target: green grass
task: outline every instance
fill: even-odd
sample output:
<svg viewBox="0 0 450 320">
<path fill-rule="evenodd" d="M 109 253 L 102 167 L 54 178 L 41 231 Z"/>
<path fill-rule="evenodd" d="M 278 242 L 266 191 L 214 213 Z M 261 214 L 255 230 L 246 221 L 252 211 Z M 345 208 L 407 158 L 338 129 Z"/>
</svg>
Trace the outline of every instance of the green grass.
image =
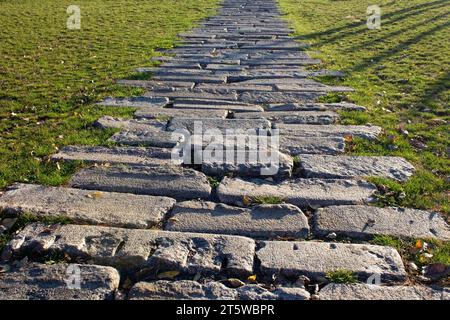
<svg viewBox="0 0 450 320">
<path fill-rule="evenodd" d="M 256 196 L 251 198 L 252 203 L 259 204 L 280 204 L 284 202 L 284 201 L 281 197 L 275 196 Z"/>
<path fill-rule="evenodd" d="M 337 271 L 329 272 L 326 274 L 326 278 L 331 282 L 336 283 L 353 283 L 357 282 L 357 279 L 353 272 L 346 270 L 335 270 Z"/>
<path fill-rule="evenodd" d="M 371 241 L 372 244 L 386 246 L 390 246 L 396 248 L 402 256 L 404 260 L 414 262 L 419 266 L 423 266 L 436 263 L 441 263 L 446 265 L 450 265 L 450 242 L 445 242 L 433 239 L 402 239 L 385 235 L 376 235 Z M 418 241 L 427 243 L 429 247 L 427 252 L 433 255 L 430 259 L 423 256 L 423 252 L 418 252 L 415 248 Z"/>
<path fill-rule="evenodd" d="M 16 181 L 55 185 L 64 183 L 78 166 L 70 163 L 62 163 L 58 166 L 48 161 L 48 156 L 62 146 L 70 144 L 80 144 L 91 145 L 104 144 L 114 130 L 101 131 L 92 127 L 92 123 L 103 115 L 131 117 L 132 111 L 125 108 L 100 108 L 92 104 L 107 96 L 127 96 L 141 94 L 143 90 L 115 85 L 114 80 L 122 78 L 140 78 L 132 71 L 137 67 L 152 66 L 150 58 L 159 54 L 154 49 L 172 47 L 177 41 L 176 34 L 191 28 L 201 19 L 214 13 L 219 0 L 80 0 L 75 3 L 81 8 L 81 30 L 70 30 L 66 29 L 67 7 L 74 3 L 68 0 L 23 0 L 19 1 L 1 0 L 0 22 L 0 128 L 0 189 Z"/>
<path fill-rule="evenodd" d="M 341 112 L 342 124 L 364 124 L 369 123 L 383 127 L 385 133 L 375 142 L 356 138 L 351 153 L 358 155 L 384 155 L 401 156 L 412 162 L 418 170 L 416 175 L 408 182 L 402 185 L 389 181 L 383 182 L 405 193 L 399 204 L 423 209 L 432 209 L 446 213 L 450 213 L 449 192 L 450 163 L 449 156 L 450 128 L 449 124 L 450 44 L 447 37 L 450 32 L 450 0 L 437 0 L 433 1 L 415 0 L 406 1 L 380 0 L 375 3 L 369 0 L 278 0 L 301 41 L 311 44 L 311 55 L 324 61 L 317 68 L 345 71 L 346 76 L 340 80 L 320 79 L 326 83 L 352 86 L 356 92 L 329 95 L 323 100 L 331 102 L 347 101 L 366 106 L 369 112 Z M 368 5 L 379 4 L 382 11 L 381 30 L 369 30 L 366 25 Z M 395 201 L 383 199 L 387 205 Z M 418 142 L 426 144 L 425 149 Z"/>
</svg>

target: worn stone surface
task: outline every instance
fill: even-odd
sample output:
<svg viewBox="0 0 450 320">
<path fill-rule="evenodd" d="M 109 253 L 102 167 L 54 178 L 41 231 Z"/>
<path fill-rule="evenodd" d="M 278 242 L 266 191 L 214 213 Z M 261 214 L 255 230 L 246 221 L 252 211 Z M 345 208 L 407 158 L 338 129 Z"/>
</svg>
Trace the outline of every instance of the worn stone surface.
<svg viewBox="0 0 450 320">
<path fill-rule="evenodd" d="M 300 92 L 302 93 L 294 92 L 244 92 L 239 95 L 239 100 L 250 103 L 261 104 L 279 103 L 298 102 L 302 102 L 313 101 L 324 95 L 324 93 L 312 92 Z"/>
<path fill-rule="evenodd" d="M 235 236 L 172 232 L 164 231 L 114 228 L 94 226 L 70 225 L 55 225 L 51 227 L 37 223 L 28 225 L 15 236 L 5 249 L 3 257 L 14 257 L 25 252 L 31 256 L 40 256 L 50 252 L 65 254 L 75 260 L 90 261 L 95 264 L 108 265 L 113 266 L 123 271 L 145 271 L 147 275 L 155 275 L 155 272 L 176 271 L 185 274 L 194 275 L 198 273 L 209 275 L 229 274 L 244 277 L 252 273 L 255 243 L 249 238 Z"/>
<path fill-rule="evenodd" d="M 374 235 L 389 235 L 398 237 L 421 238 L 436 238 L 447 241 L 450 240 L 450 228 L 443 217 L 439 213 L 427 211 L 404 208 L 392 208 L 394 207 L 381 208 L 369 206 L 331 206 L 324 208 L 318 209 L 314 217 L 314 230 L 316 234 L 323 236 L 333 233 L 358 238 L 364 238 Z"/>
<path fill-rule="evenodd" d="M 210 144 L 203 150 L 202 167 L 202 172 L 208 175 L 219 176 L 223 176 L 229 174 L 233 174 L 244 177 L 290 177 L 294 166 L 293 159 L 289 156 L 269 147 L 257 149 L 244 149 L 243 146 L 235 146 L 233 153 L 231 155 L 232 149 L 225 144 Z"/>
<path fill-rule="evenodd" d="M 364 138 L 372 140 L 377 138 L 381 134 L 382 130 L 381 127 L 375 126 L 367 126 L 345 125 L 323 125 L 293 124 L 289 124 L 277 123 L 273 125 L 280 131 L 280 134 L 285 135 L 309 137 L 343 137 L 350 136 Z"/>
<path fill-rule="evenodd" d="M 325 85 L 318 83 L 314 85 L 310 85 L 306 86 L 293 83 L 295 84 L 277 84 L 275 85 L 277 89 L 284 92 L 284 91 L 289 92 L 291 91 L 296 92 L 350 92 L 355 91 L 351 88 L 342 86 L 331 86 Z"/>
<path fill-rule="evenodd" d="M 161 130 L 166 126 L 167 120 L 160 121 L 147 119 L 128 119 L 116 118 L 108 116 L 104 116 L 96 121 L 95 125 L 103 129 L 107 128 L 124 129 L 128 131 L 154 131 Z"/>
<path fill-rule="evenodd" d="M 145 195 L 162 196 L 166 196 L 174 198 L 178 200 L 183 199 L 209 198 L 211 190 L 207 177 L 202 173 L 194 170 L 177 166 L 160 166 L 156 167 L 132 166 L 112 166 L 110 167 L 96 167 L 84 169 L 75 174 L 69 182 L 71 186 L 84 189 L 117 192 L 132 193 Z"/>
<path fill-rule="evenodd" d="M 237 101 L 237 93 L 234 92 L 230 93 L 220 93 L 222 94 L 216 93 L 206 92 L 199 90 L 178 90 L 174 91 L 150 91 L 144 94 L 144 96 L 150 96 L 167 97 L 173 99 L 209 99 L 214 100 L 218 99 L 220 100 L 224 100 Z"/>
<path fill-rule="evenodd" d="M 170 121 L 168 127 L 168 131 L 175 131 L 186 130 L 192 134 L 194 133 L 196 123 L 201 133 L 207 130 L 217 130 L 225 134 L 227 130 L 249 130 L 254 129 L 256 130 L 261 129 L 266 130 L 270 130 L 271 126 L 270 122 L 265 119 L 225 119 L 203 118 L 192 119 L 184 118 L 175 118 Z"/>
<path fill-rule="evenodd" d="M 304 154 L 327 154 L 334 155 L 342 153 L 345 151 L 345 141 L 343 137 L 304 137 L 284 135 L 280 135 L 279 140 L 280 150 L 289 154 L 293 156 Z"/>
<path fill-rule="evenodd" d="M 109 148 L 98 146 L 68 146 L 63 148 L 56 154 L 51 156 L 51 160 L 76 160 L 95 163 L 106 164 L 123 164 L 138 165 L 153 166 L 175 164 L 181 164 L 181 162 L 171 158 L 171 150 L 169 149 L 146 147 L 107 147 Z"/>
<path fill-rule="evenodd" d="M 175 117 L 182 118 L 217 118 L 222 119 L 226 118 L 228 114 L 227 110 L 223 109 L 219 109 L 215 110 L 207 109 L 202 110 L 194 109 L 184 110 L 180 108 L 162 108 L 160 109 L 154 109 L 150 110 L 146 109 L 137 110 L 134 115 L 137 118 L 158 119 L 161 121 L 168 120 Z"/>
<path fill-rule="evenodd" d="M 340 156 L 318 155 L 303 155 L 300 160 L 300 167 L 305 177 L 312 178 L 327 178 L 325 179 L 342 178 L 367 177 L 373 176 L 389 178 L 399 181 L 406 181 L 409 177 L 413 175 L 415 168 L 403 158 L 399 157 L 373 156 Z"/>
<path fill-rule="evenodd" d="M 154 147 L 163 148 L 171 148 L 175 147 L 178 143 L 184 140 L 183 136 L 177 135 L 173 135 L 173 132 L 152 129 L 148 131 L 122 131 L 115 134 L 108 140 L 121 145 L 136 146 Z"/>
<path fill-rule="evenodd" d="M 204 284 L 189 280 L 173 281 L 160 280 L 153 282 L 140 282 L 133 286 L 129 294 L 130 300 L 308 300 L 310 296 L 308 292 L 302 288 L 294 288 L 281 287 L 274 290 L 270 291 L 257 285 L 246 285 L 236 289 L 229 288 L 219 282 L 208 282 Z"/>
<path fill-rule="evenodd" d="M 143 228 L 149 228 L 160 223 L 167 212 L 172 208 L 176 201 L 171 198 L 118 193 L 83 190 L 70 188 L 50 187 L 28 184 L 14 184 L 0 198 L 0 210 L 10 213 L 31 213 L 38 216 L 67 217 L 76 222 L 120 227 Z"/>
<path fill-rule="evenodd" d="M 302 207 L 317 207 L 333 205 L 355 204 L 362 203 L 369 201 L 372 194 L 377 190 L 375 186 L 367 182 L 359 180 L 334 180 L 312 179 L 297 179 L 287 180 L 280 182 L 273 182 L 260 179 L 244 180 L 237 178 L 229 178 L 225 177 L 220 184 L 217 190 L 218 196 L 221 202 L 231 204 L 242 205 L 244 197 L 254 198 L 275 197 L 283 200 L 284 202 L 289 203 Z"/>
<path fill-rule="evenodd" d="M 202 112 L 209 112 L 213 110 L 226 110 L 232 112 L 251 112 L 256 113 L 264 111 L 261 106 L 241 104 L 242 105 L 232 104 L 228 104 L 222 103 L 221 105 L 219 101 L 215 103 L 207 104 L 202 104 L 200 103 L 196 104 L 192 104 L 174 103 L 173 109 L 180 109 L 180 112 L 189 113 L 194 110 L 202 110 Z"/>
<path fill-rule="evenodd" d="M 366 109 L 365 107 L 356 105 L 351 103 L 306 103 L 302 104 L 294 103 L 286 103 L 284 104 L 272 104 L 267 107 L 267 111 L 332 111 L 336 110 L 359 111 L 365 111 Z"/>
<path fill-rule="evenodd" d="M 320 300 L 450 300 L 450 292 L 448 288 L 433 288 L 422 286 L 382 286 L 366 284 L 329 284 L 320 290 L 319 294 Z"/>
<path fill-rule="evenodd" d="M 339 116 L 335 112 L 325 111 L 298 111 L 280 112 L 269 112 L 255 113 L 253 112 L 249 113 L 245 112 L 241 113 L 236 113 L 233 118 L 240 119 L 247 119 L 264 118 L 272 122 L 276 122 L 298 124 L 331 124 L 339 120 Z"/>
<path fill-rule="evenodd" d="M 116 269 L 109 267 L 82 264 L 59 264 L 55 265 L 37 264 L 35 263 L 26 265 L 21 268 L 12 270 L 4 273 L 0 273 L 0 300 L 112 300 L 119 285 L 120 277 Z M 80 289 L 68 287 L 68 270 L 79 270 L 81 275 L 80 280 Z"/>
<path fill-rule="evenodd" d="M 161 108 L 165 106 L 169 103 L 169 99 L 165 97 L 139 97 L 119 98 L 115 98 L 109 97 L 97 104 L 103 106 L 124 107 L 147 108 Z"/>
<path fill-rule="evenodd" d="M 272 205 L 260 205 L 250 208 L 241 208 L 213 202 L 192 201 L 178 203 L 173 209 L 169 220 L 166 229 L 172 231 L 229 234 L 248 236 L 254 238 L 262 238 L 287 237 L 304 238 L 308 236 L 309 228 L 307 218 L 300 209 L 295 206 L 286 204 Z"/>
<path fill-rule="evenodd" d="M 301 242 L 269 241 L 264 241 L 256 254 L 260 262 L 260 270 L 265 276 L 270 277 L 275 274 L 287 277 L 294 277 L 304 275 L 312 279 L 319 279 L 324 278 L 327 273 L 339 270 L 346 270 L 354 272 L 361 279 L 366 279 L 374 274 L 379 274 L 383 282 L 398 281 L 402 281 L 406 279 L 406 274 L 401 257 L 395 249 L 390 247 L 360 244 L 329 243 L 306 241 Z"/>
</svg>

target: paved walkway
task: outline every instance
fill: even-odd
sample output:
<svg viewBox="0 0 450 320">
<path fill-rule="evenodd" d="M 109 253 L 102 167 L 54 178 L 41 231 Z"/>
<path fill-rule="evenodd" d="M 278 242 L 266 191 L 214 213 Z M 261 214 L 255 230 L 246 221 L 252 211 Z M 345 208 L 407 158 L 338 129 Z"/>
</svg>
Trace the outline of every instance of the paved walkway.
<svg viewBox="0 0 450 320">
<path fill-rule="evenodd" d="M 137 108 L 134 119 L 101 118 L 96 123 L 99 127 L 121 129 L 110 139 L 117 146 L 107 147 L 69 146 L 53 156 L 53 160 L 80 160 L 95 164 L 78 172 L 66 187 L 49 187 L 19 184 L 13 186 L 0 199 L 0 206 L 11 213 L 31 212 L 39 216 L 63 216 L 71 219 L 71 224 L 50 226 L 32 222 L 17 234 L 1 255 L 11 270 L 0 274 L 0 299 L 19 298 L 112 299 L 118 290 L 131 299 L 396 299 L 449 299 L 449 292 L 420 285 L 410 286 L 404 285 L 410 276 L 398 252 L 393 248 L 368 244 L 364 242 L 376 234 L 411 238 L 422 237 L 450 240 L 449 226 L 439 214 L 412 209 L 380 208 L 369 205 L 378 189 L 364 177 L 377 176 L 406 181 L 414 172 L 414 167 L 400 157 L 358 157 L 345 155 L 345 142 L 352 136 L 375 140 L 382 130 L 374 126 L 339 126 L 339 110 L 365 111 L 365 107 L 347 103 L 317 103 L 318 98 L 330 92 L 350 92 L 351 88 L 324 85 L 310 77 L 341 76 L 339 72 L 323 70 L 307 71 L 307 66 L 320 63 L 301 50 L 305 46 L 289 36 L 292 32 L 281 17 L 273 0 L 225 0 L 217 16 L 207 19 L 197 29 L 182 35 L 184 44 L 156 59 L 162 62 L 161 67 L 139 69 L 154 74 L 151 81 L 121 80 L 124 85 L 140 86 L 147 89 L 145 96 L 121 99 L 109 98 L 100 104 L 115 107 L 124 106 Z M 216 137 L 233 129 L 232 138 L 241 136 L 240 130 L 252 130 L 253 134 L 237 144 L 215 139 L 214 146 L 228 148 L 244 156 L 242 163 L 223 162 L 213 158 L 196 158 L 209 143 L 196 142 L 193 154 L 180 156 L 174 162 L 174 151 L 185 145 L 187 135 L 208 134 L 212 128 Z M 274 136 L 279 131 L 279 149 L 273 141 L 263 149 L 278 159 L 276 164 L 266 159 L 252 162 L 249 156 L 255 147 L 250 137 L 267 132 Z M 351 271 L 359 278 L 360 284 L 330 284 L 323 287 L 326 275 L 337 270 Z M 78 272 L 82 275 L 81 291 L 72 290 L 66 285 L 67 274 L 73 275 L 71 284 L 75 286 Z M 68 272 L 65 262 L 54 265 L 39 264 L 51 258 L 73 263 Z M 366 279 L 378 279 L 382 285 L 366 285 Z M 18 265 L 17 261 L 26 256 L 31 263 Z M 132 280 L 132 288 L 123 280 L 119 289 L 119 278 Z M 172 133 L 183 131 L 185 136 Z"/>
</svg>

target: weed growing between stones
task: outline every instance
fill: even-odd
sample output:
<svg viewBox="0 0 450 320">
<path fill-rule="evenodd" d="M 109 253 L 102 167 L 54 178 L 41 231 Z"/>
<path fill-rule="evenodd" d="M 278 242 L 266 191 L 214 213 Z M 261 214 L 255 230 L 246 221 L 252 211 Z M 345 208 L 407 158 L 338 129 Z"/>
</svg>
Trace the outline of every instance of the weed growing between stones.
<svg viewBox="0 0 450 320">
<path fill-rule="evenodd" d="M 335 270 L 337 271 L 329 272 L 326 274 L 326 278 L 331 282 L 336 283 L 341 283 L 339 284 L 346 283 L 356 283 L 357 279 L 355 275 L 351 271 L 347 270 Z"/>
</svg>

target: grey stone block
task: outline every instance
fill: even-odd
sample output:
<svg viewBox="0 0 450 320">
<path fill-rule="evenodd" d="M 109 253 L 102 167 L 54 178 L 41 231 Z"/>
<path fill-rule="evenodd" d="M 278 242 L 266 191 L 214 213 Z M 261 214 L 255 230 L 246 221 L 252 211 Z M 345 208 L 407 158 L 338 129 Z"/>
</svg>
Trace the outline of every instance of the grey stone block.
<svg viewBox="0 0 450 320">
<path fill-rule="evenodd" d="M 120 277 L 116 269 L 109 267 L 81 264 L 64 264 L 50 265 L 33 263 L 4 273 L 0 273 L 0 300 L 112 300 L 119 285 Z M 69 287 L 70 282 L 68 280 L 71 275 L 79 271 L 80 273 L 80 279 L 79 288 Z"/>
<path fill-rule="evenodd" d="M 319 291 L 319 296 L 321 300 L 450 300 L 450 292 L 448 288 L 433 289 L 433 288 L 418 285 L 412 286 L 383 286 L 364 284 L 329 284 Z"/>
<path fill-rule="evenodd" d="M 446 241 L 450 240 L 450 228 L 443 217 L 439 213 L 419 210 L 404 208 L 392 208 L 394 207 L 381 208 L 369 206 L 333 206 L 319 209 L 318 208 L 314 218 L 314 232 L 319 235 L 325 236 L 331 233 L 358 238 L 366 238 L 375 235 L 389 235 L 398 237 L 419 238 L 436 238 Z"/>
<path fill-rule="evenodd" d="M 286 124 L 278 123 L 273 125 L 279 130 L 280 134 L 285 135 L 309 137 L 343 137 L 350 136 L 363 138 L 372 140 L 377 138 L 381 134 L 382 130 L 381 127 L 375 126 L 339 125 L 308 125 L 304 124 L 300 125 L 296 124 Z"/>
<path fill-rule="evenodd" d="M 160 166 L 156 167 L 132 166 L 112 166 L 110 167 L 96 167 L 84 169 L 75 174 L 69 182 L 71 186 L 82 189 L 141 194 L 143 195 L 164 196 L 171 197 L 179 200 L 184 199 L 209 198 L 211 190 L 207 177 L 202 173 L 194 170 L 177 166 Z"/>
<path fill-rule="evenodd" d="M 407 275 L 401 258 L 397 251 L 393 248 L 380 246 L 360 244 L 328 243 L 320 242 L 298 241 L 294 242 L 278 241 L 264 241 L 256 254 L 260 262 L 260 271 L 266 276 L 270 278 L 273 274 L 285 277 L 296 277 L 304 275 L 312 279 L 323 279 L 328 272 L 333 272 L 339 270 L 347 270 L 353 272 L 361 279 L 366 279 L 375 274 L 379 275 L 383 282 L 401 281 L 405 280 Z"/>
<path fill-rule="evenodd" d="M 264 118 L 270 121 L 275 123 L 279 122 L 283 123 L 302 124 L 320 124 L 324 125 L 331 124 L 339 120 L 338 114 L 330 111 L 300 111 L 278 112 L 274 112 L 250 113 L 246 112 L 240 113 L 236 113 L 233 118 L 240 119 L 247 119 Z"/>
<path fill-rule="evenodd" d="M 235 236 L 172 232 L 155 230 L 125 229 L 95 226 L 75 225 L 57 225 L 49 226 L 37 223 L 28 225 L 16 235 L 6 247 L 3 253 L 3 258 L 14 257 L 25 253 L 36 258 L 49 253 L 64 254 L 76 261 L 91 261 L 96 264 L 113 266 L 124 272 L 131 272 L 142 271 L 140 276 L 151 275 L 155 276 L 156 272 L 177 271 L 186 275 L 193 275 L 200 273 L 206 276 L 229 275 L 244 277 L 252 274 L 255 244 L 252 239 Z"/>
<path fill-rule="evenodd" d="M 167 149 L 147 147 L 148 148 L 138 147 L 107 147 L 109 148 L 98 146 L 65 146 L 58 153 L 51 156 L 51 159 L 55 161 L 60 160 L 77 160 L 91 163 L 108 164 L 122 164 L 137 165 L 154 166 L 176 164 L 181 164 L 181 161 L 173 160 L 171 158 L 171 150 Z"/>
<path fill-rule="evenodd" d="M 172 208 L 176 201 L 171 198 L 107 192 L 92 191 L 68 188 L 21 184 L 14 184 L 0 198 L 0 209 L 9 213 L 31 213 L 43 217 L 67 217 L 76 222 L 119 227 L 142 228 L 149 228 L 160 223 L 168 211 Z"/>
<path fill-rule="evenodd" d="M 224 203 L 242 205 L 244 197 L 254 198 L 269 197 L 275 197 L 283 200 L 284 202 L 289 203 L 302 207 L 319 207 L 333 205 L 358 204 L 370 201 L 370 198 L 377 189 L 375 186 L 367 182 L 359 180 L 334 180 L 312 179 L 298 179 L 288 180 L 276 183 L 260 179 L 244 180 L 237 178 L 229 178 L 225 177 L 222 181 L 217 190 L 218 198 Z"/>
<path fill-rule="evenodd" d="M 401 181 L 406 181 L 412 176 L 415 170 L 413 166 L 403 158 L 399 157 L 371 156 L 340 156 L 318 155 L 302 155 L 300 161 L 300 167 L 306 178 L 323 178 L 327 179 L 340 178 L 371 177 L 372 176 L 383 177 Z"/>
<path fill-rule="evenodd" d="M 250 208 L 240 208 L 218 203 L 197 201 L 180 202 L 173 208 L 171 215 L 172 219 L 169 219 L 166 229 L 171 231 L 228 234 L 247 236 L 255 238 L 264 238 L 287 237 L 304 238 L 308 236 L 309 230 L 308 221 L 306 217 L 300 209 L 292 205 L 285 204 L 275 205 L 260 205 Z"/>
</svg>

